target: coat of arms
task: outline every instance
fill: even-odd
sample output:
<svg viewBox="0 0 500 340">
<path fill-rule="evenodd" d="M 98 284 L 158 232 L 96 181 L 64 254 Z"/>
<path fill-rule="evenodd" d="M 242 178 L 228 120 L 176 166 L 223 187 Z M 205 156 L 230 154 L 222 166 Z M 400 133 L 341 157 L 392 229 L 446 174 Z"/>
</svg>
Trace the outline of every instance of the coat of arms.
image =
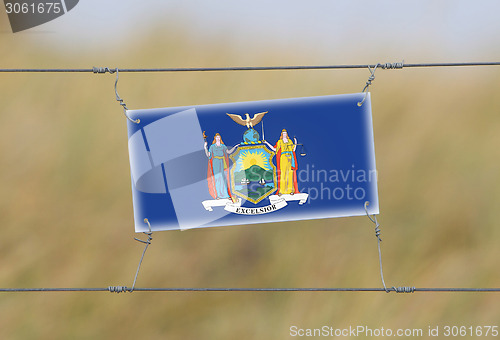
<svg viewBox="0 0 500 340">
<path fill-rule="evenodd" d="M 273 145 L 264 139 L 264 130 L 262 122 L 262 140 L 254 126 L 260 123 L 268 112 L 257 113 L 251 118 L 247 112 L 245 119 L 235 114 L 226 114 L 235 122 L 248 128 L 243 134 L 243 141 L 230 149 L 223 143 L 221 134 L 216 132 L 212 144 L 208 147 L 205 134 L 205 152 L 208 158 L 207 181 L 210 195 L 215 199 L 202 202 L 206 210 L 212 211 L 215 206 L 223 206 L 228 212 L 247 215 L 261 214 L 275 211 L 286 206 L 288 201 L 299 201 L 299 205 L 306 202 L 308 194 L 299 192 L 296 173 L 298 165 L 296 154 L 297 142 L 295 137 L 293 142 L 288 136 L 288 132 L 283 129 L 279 140 Z M 256 205 L 268 197 L 270 204 L 265 206 L 248 206 L 247 202 Z"/>
</svg>

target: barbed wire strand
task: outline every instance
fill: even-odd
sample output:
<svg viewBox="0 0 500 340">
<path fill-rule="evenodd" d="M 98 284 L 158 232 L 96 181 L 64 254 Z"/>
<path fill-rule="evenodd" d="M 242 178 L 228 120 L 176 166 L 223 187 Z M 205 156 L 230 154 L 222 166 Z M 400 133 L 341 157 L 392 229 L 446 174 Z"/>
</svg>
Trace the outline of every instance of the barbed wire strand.
<svg viewBox="0 0 500 340">
<path fill-rule="evenodd" d="M 133 290 L 136 292 L 386 292 L 385 288 L 178 288 L 174 287 L 164 288 L 141 288 L 137 287 Z M 105 288 L 0 288 L 0 293 L 3 292 L 109 292 L 116 288 L 112 286 Z M 495 292 L 500 293 L 500 288 L 414 288 L 412 292 Z"/>
<path fill-rule="evenodd" d="M 0 69 L 0 72 L 14 73 L 18 72 L 23 73 L 66 73 L 107 73 L 111 71 L 128 72 L 205 72 L 228 71 L 255 71 L 278 70 L 314 70 L 337 69 L 362 69 L 379 67 L 383 69 L 418 68 L 433 67 L 456 67 L 479 66 L 500 66 L 500 62 L 459 62 L 437 63 L 406 63 L 387 63 L 365 64 L 326 65 L 309 65 L 287 66 L 259 66 L 227 67 L 190 67 L 168 68 L 112 68 L 104 67 L 82 68 L 8 68 Z"/>
</svg>

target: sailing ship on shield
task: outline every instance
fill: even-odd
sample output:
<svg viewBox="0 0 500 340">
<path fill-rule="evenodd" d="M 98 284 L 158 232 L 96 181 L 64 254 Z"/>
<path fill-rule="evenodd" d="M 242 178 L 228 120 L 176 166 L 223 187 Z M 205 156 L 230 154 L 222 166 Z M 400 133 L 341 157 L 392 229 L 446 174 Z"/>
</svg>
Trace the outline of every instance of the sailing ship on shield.
<svg viewBox="0 0 500 340">
<path fill-rule="evenodd" d="M 230 149 L 223 143 L 221 133 L 215 134 L 212 144 L 209 147 L 204 131 L 203 136 L 205 140 L 204 150 L 208 159 L 207 178 L 209 192 L 213 199 L 201 202 L 205 209 L 212 212 L 214 207 L 222 207 L 232 213 L 247 215 L 255 215 L 273 212 L 286 207 L 289 201 L 297 201 L 300 206 L 308 200 L 308 193 L 299 193 L 296 173 L 298 166 L 296 151 L 297 146 L 302 146 L 301 157 L 306 155 L 304 145 L 298 143 L 296 137 L 293 141 L 288 137 L 288 133 L 284 128 L 281 132 L 280 139 L 273 145 L 265 140 L 263 118 L 268 112 L 255 113 L 252 119 L 247 112 L 244 118 L 236 114 L 226 114 L 239 125 L 246 126 L 247 130 L 243 134 L 243 141 Z M 254 207 L 242 206 L 246 201 L 256 205 L 267 198 L 270 205 Z M 253 127 L 262 122 L 262 139 Z M 233 162 L 229 166 L 229 159 Z"/>
</svg>

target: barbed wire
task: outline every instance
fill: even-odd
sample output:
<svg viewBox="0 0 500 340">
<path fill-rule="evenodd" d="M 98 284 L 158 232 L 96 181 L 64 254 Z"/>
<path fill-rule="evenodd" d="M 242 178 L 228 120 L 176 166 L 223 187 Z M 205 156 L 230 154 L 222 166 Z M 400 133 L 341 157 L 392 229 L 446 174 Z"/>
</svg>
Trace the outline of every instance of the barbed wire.
<svg viewBox="0 0 500 340">
<path fill-rule="evenodd" d="M 178 288 L 174 287 L 162 288 L 144 288 L 134 287 L 133 292 L 387 292 L 385 288 L 236 288 L 232 287 L 226 288 Z M 106 288 L 0 288 L 0 293 L 5 292 L 112 292 L 116 293 L 127 292 L 132 292 L 132 289 L 124 286 L 110 286 Z M 405 287 L 399 287 L 394 290 L 394 286 L 392 292 L 401 293 L 430 292 L 496 292 L 500 293 L 500 288 L 427 288 Z"/>
<path fill-rule="evenodd" d="M 340 69 L 362 69 L 378 67 L 384 69 L 418 68 L 431 67 L 456 67 L 479 66 L 500 66 L 500 62 L 459 62 L 437 63 L 411 63 L 397 62 L 395 63 L 356 64 L 332 65 L 308 65 L 286 66 L 247 66 L 225 67 L 189 67 L 167 68 L 127 68 L 105 67 L 81 68 L 1 68 L 0 72 L 14 73 L 18 72 L 23 73 L 82 73 L 96 73 L 100 74 L 107 73 L 113 73 L 117 70 L 121 72 L 202 72 L 233 71 L 256 71 L 279 70 L 317 70 Z"/>
</svg>

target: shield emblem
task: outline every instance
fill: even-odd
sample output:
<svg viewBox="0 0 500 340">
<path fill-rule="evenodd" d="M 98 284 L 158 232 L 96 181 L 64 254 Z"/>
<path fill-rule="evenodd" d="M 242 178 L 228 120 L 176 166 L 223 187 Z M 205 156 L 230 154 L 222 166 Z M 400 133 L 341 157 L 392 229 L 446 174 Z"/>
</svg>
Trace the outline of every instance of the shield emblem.
<svg viewBox="0 0 500 340">
<path fill-rule="evenodd" d="M 242 146 L 230 156 L 233 162 L 231 173 L 231 191 L 236 195 L 255 204 L 274 193 L 277 189 L 276 168 L 272 161 L 275 153 L 262 144 L 256 145 Z"/>
</svg>

